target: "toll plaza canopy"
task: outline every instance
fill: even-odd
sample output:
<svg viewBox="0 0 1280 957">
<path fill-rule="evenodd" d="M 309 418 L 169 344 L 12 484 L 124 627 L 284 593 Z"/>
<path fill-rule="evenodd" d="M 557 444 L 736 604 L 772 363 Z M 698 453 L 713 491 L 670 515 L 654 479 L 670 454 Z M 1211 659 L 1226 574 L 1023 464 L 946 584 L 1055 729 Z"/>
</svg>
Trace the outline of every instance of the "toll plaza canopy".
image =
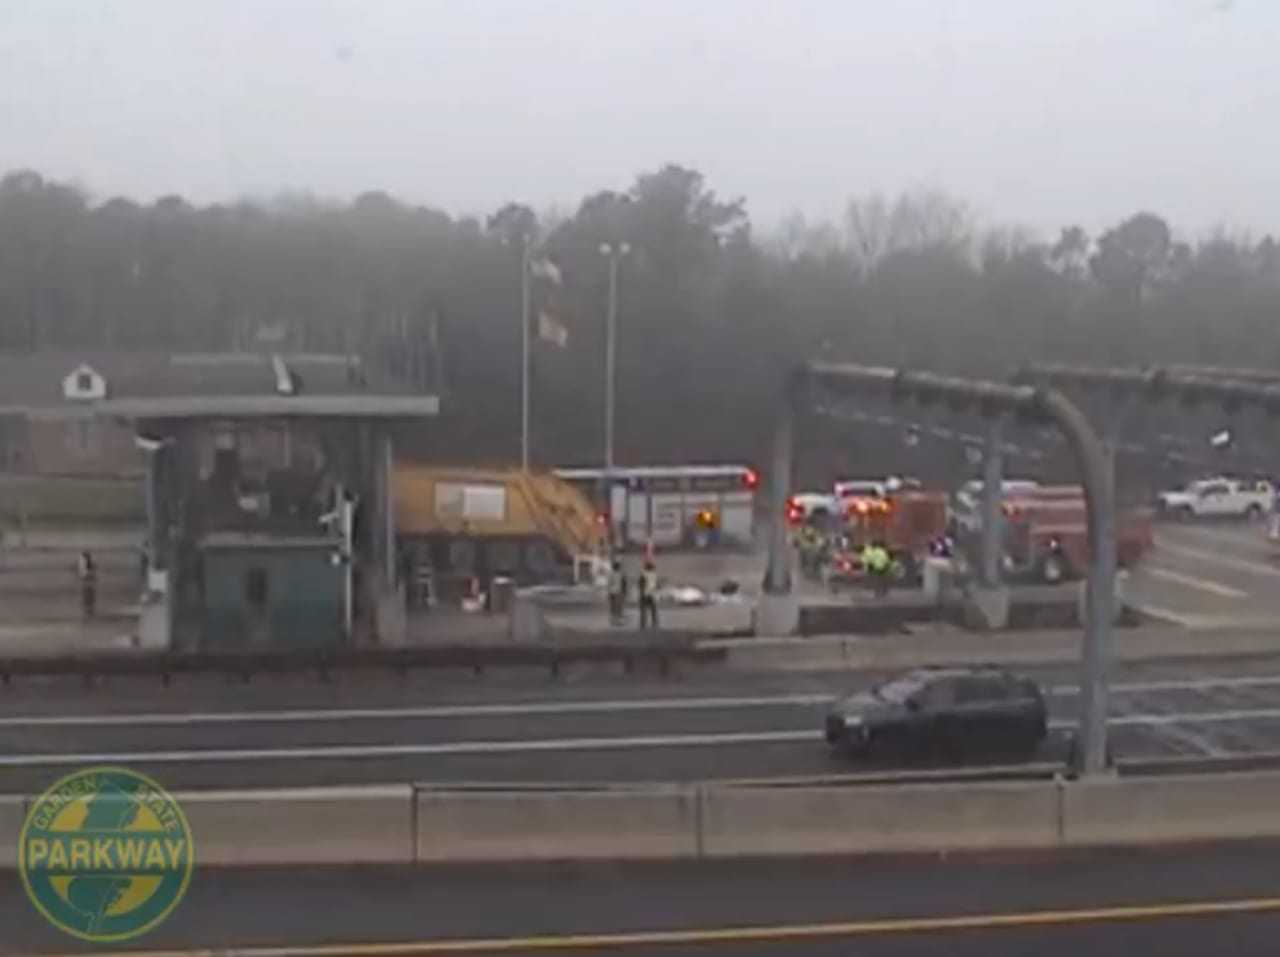
<svg viewBox="0 0 1280 957">
<path fill-rule="evenodd" d="M 218 634 L 277 641 L 280 635 L 325 633 L 351 640 L 353 614 L 374 607 L 376 595 L 354 595 L 355 585 L 380 593 L 394 589 L 394 525 L 390 487 L 396 437 L 439 413 L 431 362 L 411 343 L 397 343 L 369 355 L 285 351 L 281 344 L 256 351 L 169 353 L 153 350 L 74 350 L 0 356 L 0 470 L 30 476 L 143 478 L 146 501 L 146 576 L 142 631 L 146 645 L 166 646 L 183 609 L 198 609 Z"/>
</svg>

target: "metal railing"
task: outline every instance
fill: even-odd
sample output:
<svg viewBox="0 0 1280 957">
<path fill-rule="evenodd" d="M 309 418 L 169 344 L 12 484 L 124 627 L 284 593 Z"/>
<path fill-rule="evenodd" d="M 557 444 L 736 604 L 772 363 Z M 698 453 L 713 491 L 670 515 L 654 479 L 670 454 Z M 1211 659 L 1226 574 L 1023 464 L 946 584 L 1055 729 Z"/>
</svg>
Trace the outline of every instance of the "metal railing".
<svg viewBox="0 0 1280 957">
<path fill-rule="evenodd" d="M 478 675 L 495 668 L 527 667 L 546 668 L 554 678 L 565 667 L 580 664 L 617 664 L 628 672 L 647 665 L 666 675 L 677 662 L 713 662 L 725 658 L 725 649 L 700 647 L 690 638 L 677 636 L 634 644 L 566 645 L 445 645 L 404 648 L 351 648 L 314 650 L 174 652 L 126 652 L 38 657 L 0 657 L 0 683 L 6 686 L 19 677 L 81 677 L 89 685 L 96 679 L 114 676 L 155 677 L 167 685 L 177 676 L 210 674 L 237 677 L 246 682 L 261 674 L 312 674 L 324 682 L 338 673 L 377 670 L 404 673 L 417 670 L 466 669 Z"/>
</svg>

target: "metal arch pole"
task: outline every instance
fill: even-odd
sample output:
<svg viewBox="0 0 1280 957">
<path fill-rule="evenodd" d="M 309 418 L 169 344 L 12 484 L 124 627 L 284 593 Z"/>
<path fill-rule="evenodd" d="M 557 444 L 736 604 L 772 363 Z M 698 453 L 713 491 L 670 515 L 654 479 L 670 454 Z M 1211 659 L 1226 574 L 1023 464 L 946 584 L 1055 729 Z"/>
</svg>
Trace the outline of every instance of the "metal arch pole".
<svg viewBox="0 0 1280 957">
<path fill-rule="evenodd" d="M 530 288 L 530 238 L 526 236 L 522 239 L 521 260 L 521 454 L 522 471 L 528 472 L 530 463 L 530 381 L 531 377 L 530 308 L 531 293 Z"/>
<path fill-rule="evenodd" d="M 1060 428 L 1071 446 L 1080 466 L 1085 495 L 1090 561 L 1087 583 L 1085 631 L 1082 657 L 1081 708 L 1075 753 L 1076 770 L 1083 775 L 1101 774 L 1108 767 L 1107 726 L 1108 702 L 1108 682 L 1112 652 L 1112 625 L 1114 617 L 1114 585 L 1116 564 L 1114 482 L 1109 456 L 1082 412 L 1057 389 L 1044 389 L 1037 392 L 1039 406 Z"/>
<path fill-rule="evenodd" d="M 786 520 L 787 500 L 790 493 L 794 468 L 794 441 L 795 425 L 800 403 L 800 381 L 794 375 L 787 384 L 775 429 L 769 478 L 768 558 L 763 590 L 768 595 L 786 595 L 792 591 L 791 566 Z"/>
<path fill-rule="evenodd" d="M 615 462 L 614 438 L 616 382 L 616 333 L 618 298 L 618 278 L 619 258 L 615 251 L 609 258 L 609 285 L 606 324 L 605 432 L 605 471 L 607 481 L 611 476 Z"/>
<path fill-rule="evenodd" d="M 625 542 L 627 536 L 618 532 L 618 518 L 612 514 L 613 494 L 613 479 L 615 459 L 614 438 L 616 384 L 616 333 L 619 259 L 617 250 L 613 250 L 609 256 L 608 279 L 609 283 L 605 333 L 606 343 L 605 370 L 604 481 L 609 519 L 607 541 L 611 558 Z M 629 522 L 625 514 L 622 522 Z M 652 497 L 647 495 L 647 500 L 651 502 Z"/>
</svg>

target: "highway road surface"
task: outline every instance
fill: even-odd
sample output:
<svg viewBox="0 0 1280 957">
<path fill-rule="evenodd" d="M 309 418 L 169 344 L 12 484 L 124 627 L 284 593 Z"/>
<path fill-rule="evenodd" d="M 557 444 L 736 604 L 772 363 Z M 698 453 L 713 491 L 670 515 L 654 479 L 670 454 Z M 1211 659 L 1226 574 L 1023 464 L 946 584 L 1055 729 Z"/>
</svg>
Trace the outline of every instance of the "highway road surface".
<svg viewBox="0 0 1280 957">
<path fill-rule="evenodd" d="M 540 867 L 400 868 L 197 871 L 186 899 L 166 923 L 133 947 L 171 949 L 252 947 L 257 955 L 513 954 L 558 953 L 650 955 L 813 955 L 876 957 L 943 954 L 970 957 L 1011 954 L 1063 957 L 1157 954 L 1161 957 L 1272 957 L 1280 929 L 1280 843 L 1257 842 L 1232 845 L 1026 855 L 957 855 L 825 860 L 734 861 Z M 0 876 L 0 954 L 102 953 L 44 926 L 10 871 Z"/>
<path fill-rule="evenodd" d="M 1280 623 L 1280 553 L 1273 557 L 1262 523 L 1224 522 L 1163 523 L 1157 527 L 1156 546 L 1130 580 L 1130 597 L 1151 613 L 1175 623 L 1198 628 L 1231 627 L 1268 627 Z"/>
<path fill-rule="evenodd" d="M 150 773 L 169 788 L 293 786 L 333 783 L 663 781 L 822 775 L 857 771 L 859 764 L 828 752 L 821 735 L 822 716 L 831 699 L 866 687 L 876 676 L 850 672 L 752 673 L 707 668 L 667 680 L 586 670 L 553 682 L 544 673 L 463 679 L 456 675 L 364 676 L 327 685 L 298 679 L 262 678 L 249 685 L 217 679 L 182 681 L 167 690 L 154 681 L 122 680 L 88 692 L 75 681 L 18 681 L 0 696 L 0 778 L 4 792 L 37 791 L 67 771 L 93 763 L 120 763 Z M 1116 668 L 1110 725 L 1114 752 L 1120 758 L 1210 757 L 1280 751 L 1280 660 L 1280 656 L 1218 661 L 1153 662 Z M 1032 669 L 1048 694 L 1053 732 L 1037 757 L 1048 762 L 1064 760 L 1077 713 L 1078 693 L 1073 668 Z"/>
</svg>

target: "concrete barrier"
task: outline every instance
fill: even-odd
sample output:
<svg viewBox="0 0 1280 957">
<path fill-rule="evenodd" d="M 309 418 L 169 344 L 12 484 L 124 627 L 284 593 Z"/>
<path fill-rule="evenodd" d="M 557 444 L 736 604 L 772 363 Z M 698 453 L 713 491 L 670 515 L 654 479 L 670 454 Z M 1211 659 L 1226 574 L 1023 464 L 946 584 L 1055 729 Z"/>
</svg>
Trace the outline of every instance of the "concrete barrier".
<svg viewBox="0 0 1280 957">
<path fill-rule="evenodd" d="M 693 788 L 672 786 L 592 790 L 462 791 L 423 789 L 418 792 L 416 844 L 418 862 L 517 860 L 688 858 L 697 856 L 697 802 Z"/>
<path fill-rule="evenodd" d="M 16 867 L 19 837 L 23 825 L 28 804 L 24 797 L 16 795 L 0 796 L 0 870 Z"/>
<path fill-rule="evenodd" d="M 188 819 L 199 866 L 377 863 L 413 863 L 413 787 L 405 785 L 337 788 L 294 789 L 275 791 L 238 791 L 175 793 Z"/>
<path fill-rule="evenodd" d="M 1157 844 L 1167 842 L 1280 836 L 1280 772 L 1256 772 L 1244 774 L 1225 773 L 1143 778 L 1119 778 L 1075 781 L 1063 786 L 1063 839 L 1067 845 Z"/>
<path fill-rule="evenodd" d="M 724 649 L 728 666 L 742 670 L 825 670 L 843 668 L 854 670 L 902 669 L 930 665 L 1000 662 L 1013 665 L 1078 664 L 1081 653 L 1081 632 L 1072 628 L 1014 633 L 976 634 L 957 632 L 861 638 L 840 637 L 735 639 L 704 642 L 705 646 Z M 1114 633 L 1114 656 L 1116 660 L 1193 659 L 1280 653 L 1280 629 L 1224 629 L 1212 632 L 1167 627 L 1121 629 Z"/>
<path fill-rule="evenodd" d="M 1059 839 L 1059 785 L 1053 781 L 812 788 L 767 787 L 757 788 L 707 787 L 701 817 L 701 843 L 704 856 L 711 857 L 930 851 L 969 849 L 1044 848 L 1055 846 Z"/>
</svg>

